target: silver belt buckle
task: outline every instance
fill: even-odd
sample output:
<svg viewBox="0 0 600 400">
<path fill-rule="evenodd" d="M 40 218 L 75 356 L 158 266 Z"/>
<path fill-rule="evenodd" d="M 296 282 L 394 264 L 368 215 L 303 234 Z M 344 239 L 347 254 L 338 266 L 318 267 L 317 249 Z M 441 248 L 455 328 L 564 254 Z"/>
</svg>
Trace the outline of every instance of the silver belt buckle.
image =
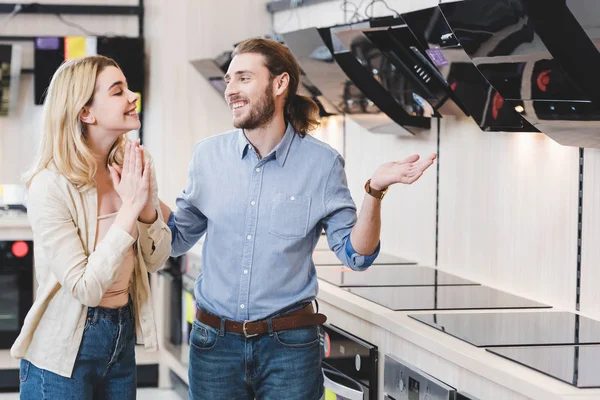
<svg viewBox="0 0 600 400">
<path fill-rule="evenodd" d="M 246 324 L 249 322 L 253 322 L 251 321 L 245 320 L 243 323 L 243 333 L 245 337 L 245 338 L 249 338 L 254 337 L 259 335 L 257 334 L 248 334 L 246 328 Z"/>
</svg>

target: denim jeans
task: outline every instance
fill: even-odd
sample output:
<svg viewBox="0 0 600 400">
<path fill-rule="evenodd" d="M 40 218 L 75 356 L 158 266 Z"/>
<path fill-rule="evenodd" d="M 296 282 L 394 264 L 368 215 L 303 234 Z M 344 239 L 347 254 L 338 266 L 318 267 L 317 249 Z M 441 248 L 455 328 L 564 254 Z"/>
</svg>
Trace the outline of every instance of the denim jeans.
<svg viewBox="0 0 600 400">
<path fill-rule="evenodd" d="M 98 307 L 89 307 L 83 336 L 71 378 L 67 378 L 37 367 L 27 360 L 22 360 L 20 367 L 20 400 L 44 399 L 59 400 L 105 399 L 124 400 L 135 399 L 136 395 L 135 332 L 135 327 L 132 303 L 128 305 L 118 309 L 110 309 Z"/>
<path fill-rule="evenodd" d="M 322 357 L 322 347 L 320 343 L 320 326 L 314 326 L 268 333 L 263 335 L 247 338 L 240 334 L 224 331 L 224 323 L 221 329 L 216 329 L 194 320 L 190 341 L 190 361 L 189 376 L 191 400 L 209 399 L 214 400 L 249 400 L 253 399 L 266 400 L 317 400 L 322 397 L 324 389 L 321 363 Z"/>
</svg>

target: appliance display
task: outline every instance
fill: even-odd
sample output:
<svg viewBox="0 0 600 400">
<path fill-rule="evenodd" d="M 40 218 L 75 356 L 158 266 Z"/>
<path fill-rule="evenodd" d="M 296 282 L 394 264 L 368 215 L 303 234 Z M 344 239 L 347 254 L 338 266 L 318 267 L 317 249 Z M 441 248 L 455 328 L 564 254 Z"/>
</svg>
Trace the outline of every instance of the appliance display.
<svg viewBox="0 0 600 400">
<path fill-rule="evenodd" d="M 354 271 L 349 269 L 329 266 L 317 266 L 317 277 L 339 287 L 360 287 L 367 286 L 371 287 L 384 286 L 436 286 L 459 285 L 479 285 L 478 283 L 467 280 L 430 267 L 420 266 L 386 265 L 373 266 L 364 271 Z"/>
<path fill-rule="evenodd" d="M 313 253 L 313 261 L 316 266 L 331 265 L 336 265 L 343 266 L 342 262 L 339 260 L 334 252 L 329 250 L 315 250 Z M 380 253 L 373 264 L 373 265 L 386 264 L 416 264 L 416 262 L 407 260 L 390 254 L 384 253 Z"/>
<path fill-rule="evenodd" d="M 323 343 L 324 358 L 323 363 L 323 370 L 325 382 L 325 399 L 352 400 L 378 400 L 378 351 L 377 347 L 333 325 L 323 325 L 324 334 Z"/>
<path fill-rule="evenodd" d="M 385 395 L 394 400 L 455 400 L 456 393 L 456 389 L 404 361 L 401 361 L 393 356 L 385 354 L 384 377 L 384 387 Z"/>
<path fill-rule="evenodd" d="M 426 310 L 489 309 L 542 308 L 549 308 L 550 306 L 494 289 L 484 286 L 408 286 L 406 287 L 366 287 L 344 288 L 342 289 L 395 311 Z"/>
<path fill-rule="evenodd" d="M 600 376 L 597 374 L 600 366 L 600 346 L 547 346 L 525 347 L 506 347 L 487 349 L 487 351 L 535 370 L 549 376 L 562 381 L 579 388 L 600 388 Z"/>
<path fill-rule="evenodd" d="M 118 64 L 126 77 L 129 89 L 140 94 L 141 98 L 138 102 L 138 112 L 141 112 L 141 104 L 144 98 L 145 67 L 144 42 L 142 38 L 113 37 L 37 37 L 34 42 L 34 60 L 35 64 L 34 71 L 34 100 L 37 105 L 43 104 L 47 89 L 53 75 L 58 68 L 65 60 L 92 55 L 103 55 L 114 59 Z"/>
<path fill-rule="evenodd" d="M 29 240 L 13 240 L 9 241 L 0 241 L 0 349 L 9 349 L 13 344 L 21 330 L 26 315 L 33 303 L 33 242 Z"/>
<path fill-rule="evenodd" d="M 507 102 L 501 93 L 497 91 L 477 68 L 469 55 L 471 48 L 469 43 L 460 42 L 452 28 L 448 23 L 443 13 L 441 6 L 404 14 L 402 16 L 411 30 L 418 42 L 425 48 L 425 52 L 460 102 L 483 131 L 493 131 L 540 132 L 514 108 L 521 104 Z"/>
<path fill-rule="evenodd" d="M 335 33 L 345 29 L 338 27 L 328 28 L 310 28 L 283 34 L 283 39 L 300 64 L 308 79 L 318 88 L 325 98 L 339 110 L 347 114 L 356 122 L 367 130 L 378 133 L 393 133 L 406 136 L 412 136 L 411 127 L 422 128 L 430 128 L 430 119 L 408 115 L 372 74 L 367 73 L 364 67 L 351 52 L 340 47 L 334 50 L 334 39 L 339 43 Z"/>
<path fill-rule="evenodd" d="M 20 72 L 21 74 L 21 47 L 17 45 L 5 44 L 0 44 L 0 116 L 9 116 L 10 110 L 16 107 L 18 99 Z"/>
<path fill-rule="evenodd" d="M 536 312 L 468 313 L 408 315 L 412 318 L 441 331 L 478 347 L 498 347 L 523 346 L 593 344 L 600 344 L 600 322 L 568 312 L 540 311 Z"/>
<path fill-rule="evenodd" d="M 561 144 L 582 147 L 600 147 L 600 136 L 597 132 L 600 127 L 600 79 L 597 72 L 600 67 L 600 53 L 598 46 L 600 35 L 595 17 L 600 13 L 600 3 L 592 1 L 580 0 L 537 2 L 530 0 L 467 0 L 462 2 L 444 3 L 439 6 L 455 37 L 477 68 L 512 108 L 519 113 L 534 127 Z"/>
<path fill-rule="evenodd" d="M 409 115 L 427 117 L 447 115 L 465 116 L 466 112 L 455 96 L 445 80 L 429 60 L 424 50 L 405 23 L 401 17 L 384 17 L 370 20 L 367 27 L 360 25 L 336 32 L 336 36 L 342 43 L 381 84 L 395 99 Z"/>
</svg>

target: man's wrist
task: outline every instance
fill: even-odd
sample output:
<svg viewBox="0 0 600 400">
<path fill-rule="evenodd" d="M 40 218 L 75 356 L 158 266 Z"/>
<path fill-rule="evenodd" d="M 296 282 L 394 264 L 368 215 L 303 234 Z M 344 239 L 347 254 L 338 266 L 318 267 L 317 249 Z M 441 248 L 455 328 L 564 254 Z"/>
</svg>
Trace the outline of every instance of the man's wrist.
<svg viewBox="0 0 600 400">
<path fill-rule="evenodd" d="M 387 188 L 383 190 L 380 190 L 375 187 L 374 188 L 371 184 L 371 179 L 369 179 L 365 184 L 364 190 L 365 188 L 366 193 L 380 201 L 382 200 L 385 195 L 387 191 Z"/>
<path fill-rule="evenodd" d="M 389 188 L 387 187 L 382 185 L 377 183 L 378 182 L 374 181 L 371 179 L 369 183 L 370 187 L 378 191 L 385 191 Z"/>
</svg>

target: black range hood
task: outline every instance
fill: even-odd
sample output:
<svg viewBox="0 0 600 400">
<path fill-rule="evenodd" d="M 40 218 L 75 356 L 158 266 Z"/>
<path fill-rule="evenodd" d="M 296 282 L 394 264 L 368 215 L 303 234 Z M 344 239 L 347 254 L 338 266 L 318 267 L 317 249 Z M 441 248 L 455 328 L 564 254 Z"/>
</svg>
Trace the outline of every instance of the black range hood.
<svg viewBox="0 0 600 400">
<path fill-rule="evenodd" d="M 392 133 L 404 136 L 412 136 L 421 129 L 430 129 L 430 118 L 419 115 L 422 105 L 419 100 L 405 101 L 404 108 L 386 88 L 389 83 L 394 81 L 395 69 L 391 64 L 382 65 L 377 58 L 370 57 L 377 52 L 376 47 L 365 42 L 357 43 L 349 48 L 345 47 L 337 35 L 357 27 L 357 25 L 347 25 L 328 28 L 312 28 L 283 34 L 283 40 L 295 56 L 308 77 L 331 103 L 341 111 L 347 114 L 360 125 L 367 130 L 378 133 Z M 388 73 L 384 80 L 379 72 L 382 68 Z M 408 111 L 409 105 L 415 108 Z"/>
<path fill-rule="evenodd" d="M 350 29 L 336 30 L 335 35 L 345 48 L 349 49 L 353 54 L 409 114 L 426 117 L 448 115 L 464 116 L 469 114 L 454 94 L 444 78 L 427 57 L 424 49 L 401 17 L 384 17 L 370 20 L 366 22 L 350 26 Z"/>
<path fill-rule="evenodd" d="M 401 15 L 416 39 L 425 50 L 426 54 L 446 81 L 448 85 L 465 109 L 483 131 L 540 132 L 517 111 L 520 104 L 508 102 L 503 96 L 476 67 L 467 50 L 459 40 L 439 7 L 435 7 Z M 469 46 L 470 42 L 464 44 Z"/>
<path fill-rule="evenodd" d="M 600 2 L 593 0 L 466 0 L 461 2 L 441 4 L 440 9 L 457 41 L 469 56 L 477 69 L 500 95 L 533 126 L 561 144 L 580 147 L 600 147 L 600 47 Z"/>
</svg>

